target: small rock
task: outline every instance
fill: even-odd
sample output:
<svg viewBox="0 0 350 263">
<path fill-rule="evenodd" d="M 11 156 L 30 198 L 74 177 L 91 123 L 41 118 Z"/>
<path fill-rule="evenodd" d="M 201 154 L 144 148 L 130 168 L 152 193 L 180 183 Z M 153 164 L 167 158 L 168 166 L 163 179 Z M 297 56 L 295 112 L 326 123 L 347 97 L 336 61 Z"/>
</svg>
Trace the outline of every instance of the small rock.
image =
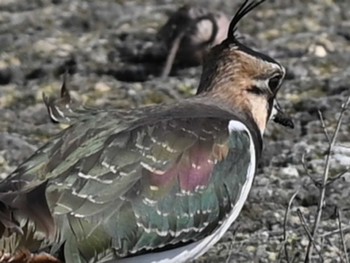
<svg viewBox="0 0 350 263">
<path fill-rule="evenodd" d="M 278 255 L 278 253 L 270 252 L 268 252 L 268 257 L 270 261 L 270 262 L 274 262 L 277 261 Z"/>
<path fill-rule="evenodd" d="M 348 172 L 344 174 L 343 177 L 346 182 L 350 183 L 350 172 Z"/>
<path fill-rule="evenodd" d="M 342 154 L 336 154 L 333 156 L 336 161 L 341 165 L 346 166 L 350 166 L 350 156 L 346 156 Z"/>
<path fill-rule="evenodd" d="M 309 241 L 307 238 L 302 238 L 300 242 L 301 245 L 306 247 L 308 245 Z"/>
<path fill-rule="evenodd" d="M 58 47 L 55 42 L 56 40 L 57 39 L 49 38 L 47 39 L 42 39 L 34 43 L 34 48 L 35 52 L 40 53 L 48 54 L 53 53 L 58 49 Z"/>
<path fill-rule="evenodd" d="M 290 215 L 288 219 L 289 223 L 293 226 L 296 226 L 300 224 L 300 220 L 298 216 L 292 215 Z"/>
<path fill-rule="evenodd" d="M 297 169 L 294 167 L 290 166 L 288 167 L 283 168 L 282 167 L 281 172 L 289 177 L 299 177 L 299 173 Z"/>
<path fill-rule="evenodd" d="M 248 246 L 247 245 L 246 250 L 251 253 L 256 251 L 257 247 L 253 246 Z"/>
<path fill-rule="evenodd" d="M 0 156 L 0 166 L 4 165 L 6 161 L 5 159 L 1 154 Z"/>
<path fill-rule="evenodd" d="M 309 53 L 313 54 L 318 57 L 325 57 L 327 56 L 327 52 L 325 48 L 321 45 L 311 45 L 309 48 Z"/>
<path fill-rule="evenodd" d="M 95 85 L 94 89 L 99 92 L 103 92 L 101 93 L 107 92 L 111 90 L 111 87 L 105 83 L 103 82 L 97 82 Z"/>
</svg>

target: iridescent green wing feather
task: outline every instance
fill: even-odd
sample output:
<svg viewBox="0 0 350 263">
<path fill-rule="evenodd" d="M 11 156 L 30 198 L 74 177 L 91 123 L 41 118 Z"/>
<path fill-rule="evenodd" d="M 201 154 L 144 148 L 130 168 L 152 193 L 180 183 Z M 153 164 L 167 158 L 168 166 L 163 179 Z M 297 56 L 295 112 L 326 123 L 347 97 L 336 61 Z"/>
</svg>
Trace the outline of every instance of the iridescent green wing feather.
<svg viewBox="0 0 350 263">
<path fill-rule="evenodd" d="M 65 253 L 67 258 L 76 261 L 84 258 L 119 257 L 139 253 L 145 250 L 152 250 L 171 245 L 178 246 L 184 243 L 200 239 L 211 233 L 223 222 L 235 203 L 245 179 L 250 159 L 249 146 L 251 142 L 246 132 L 228 133 L 228 120 L 217 118 L 179 118 L 133 127 L 132 122 L 111 119 L 107 114 L 96 119 L 77 123 L 57 137 L 54 141 L 43 148 L 8 179 L 10 189 L 15 187 L 10 183 L 18 179 L 28 182 L 19 191 L 36 187 L 41 182 L 45 182 L 45 194 L 48 206 L 56 225 L 58 243 L 65 242 Z"/>
</svg>

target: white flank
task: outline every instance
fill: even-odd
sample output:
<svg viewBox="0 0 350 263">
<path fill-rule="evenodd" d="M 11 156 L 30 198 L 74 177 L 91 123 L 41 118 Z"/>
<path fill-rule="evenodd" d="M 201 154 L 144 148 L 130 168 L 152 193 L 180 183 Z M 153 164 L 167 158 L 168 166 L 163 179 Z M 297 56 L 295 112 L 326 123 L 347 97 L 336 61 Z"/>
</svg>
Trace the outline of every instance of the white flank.
<svg viewBox="0 0 350 263">
<path fill-rule="evenodd" d="M 256 164 L 256 156 L 254 143 L 251 134 L 246 126 L 242 122 L 231 120 L 228 127 L 230 132 L 241 131 L 245 131 L 249 135 L 250 143 L 250 163 L 247 172 L 247 178 L 242 188 L 238 201 L 233 208 L 231 212 L 221 226 L 213 233 L 202 240 L 193 243 L 185 246 L 163 252 L 153 253 L 122 259 L 107 261 L 110 263 L 114 262 L 123 263 L 180 263 L 189 261 L 199 257 L 205 253 L 220 240 L 225 233 L 238 216 L 247 198 L 251 188 L 255 172 Z"/>
</svg>

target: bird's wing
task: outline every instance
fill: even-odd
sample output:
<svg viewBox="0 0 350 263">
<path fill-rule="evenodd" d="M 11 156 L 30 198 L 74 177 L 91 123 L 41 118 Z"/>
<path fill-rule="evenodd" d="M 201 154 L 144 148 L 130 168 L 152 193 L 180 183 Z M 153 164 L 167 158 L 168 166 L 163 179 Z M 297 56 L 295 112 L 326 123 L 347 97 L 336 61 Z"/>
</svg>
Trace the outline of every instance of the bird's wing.
<svg viewBox="0 0 350 263">
<path fill-rule="evenodd" d="M 61 241 L 65 241 L 65 255 L 75 262 L 80 258 L 95 258 L 108 253 L 119 256 L 124 256 L 161 248 L 167 245 L 177 246 L 187 242 L 198 240 L 211 233 L 226 217 L 239 198 L 242 187 L 246 179 L 248 167 L 251 163 L 249 148 L 252 143 L 251 138 L 247 131 L 228 131 L 229 119 L 219 118 L 171 118 L 138 126 L 134 126 L 127 122 L 112 120 L 108 122 L 102 118 L 74 124 L 41 149 L 6 180 L 0 184 L 0 201 L 21 211 L 19 218 L 31 217 L 46 233 L 52 231 L 52 227 L 56 225 L 56 238 Z M 14 200 L 10 199 L 15 195 L 19 197 Z"/>
</svg>

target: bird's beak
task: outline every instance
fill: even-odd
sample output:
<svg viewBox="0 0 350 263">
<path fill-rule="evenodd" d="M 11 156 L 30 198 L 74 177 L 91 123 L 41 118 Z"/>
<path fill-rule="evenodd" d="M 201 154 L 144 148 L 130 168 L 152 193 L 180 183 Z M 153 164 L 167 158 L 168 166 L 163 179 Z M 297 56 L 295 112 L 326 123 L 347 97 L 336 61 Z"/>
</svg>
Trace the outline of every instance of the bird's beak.
<svg viewBox="0 0 350 263">
<path fill-rule="evenodd" d="M 292 129 L 294 128 L 294 124 L 291 118 L 284 113 L 276 99 L 275 98 L 272 111 L 271 118 L 274 122 L 286 127 L 288 127 Z"/>
</svg>

